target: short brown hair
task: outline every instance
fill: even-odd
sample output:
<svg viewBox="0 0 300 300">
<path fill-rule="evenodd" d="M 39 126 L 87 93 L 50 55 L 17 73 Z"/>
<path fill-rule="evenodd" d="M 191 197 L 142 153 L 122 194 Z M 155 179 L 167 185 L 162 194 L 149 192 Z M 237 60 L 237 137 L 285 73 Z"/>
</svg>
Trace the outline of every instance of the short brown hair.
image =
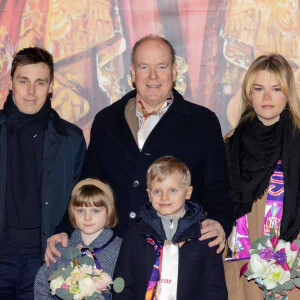
<svg viewBox="0 0 300 300">
<path fill-rule="evenodd" d="M 15 71 L 18 66 L 42 63 L 46 64 L 49 68 L 50 72 L 50 84 L 53 80 L 54 74 L 54 67 L 53 58 L 51 54 L 47 51 L 44 49 L 37 47 L 29 47 L 21 50 L 16 54 L 12 62 L 11 74 L 11 78 L 13 78 Z"/>
<path fill-rule="evenodd" d="M 159 182 L 161 182 L 165 180 L 167 176 L 169 176 L 177 172 L 178 173 L 182 176 L 182 180 L 183 182 L 187 187 L 191 185 L 191 174 L 188 168 L 183 161 L 179 160 L 179 159 L 172 156 L 164 156 L 155 160 L 154 162 L 149 168 L 147 172 L 146 178 L 147 182 L 147 187 L 149 188 L 152 181 L 156 180 Z"/>
<path fill-rule="evenodd" d="M 104 207 L 106 211 L 107 215 L 107 220 L 104 228 L 112 228 L 116 226 L 118 222 L 118 218 L 114 199 L 112 191 L 108 184 L 105 184 L 100 181 L 95 179 L 87 178 L 87 179 L 80 181 L 74 188 L 72 192 L 71 198 L 69 202 L 68 209 L 69 216 L 71 223 L 74 228 L 78 228 L 75 221 L 74 211 L 74 207 Z"/>
<path fill-rule="evenodd" d="M 144 42 L 148 40 L 157 40 L 162 42 L 165 44 L 166 44 L 170 51 L 172 64 L 174 65 L 175 63 L 175 57 L 176 53 L 174 48 L 170 42 L 166 39 L 158 35 L 151 35 L 153 34 L 145 36 L 136 42 L 133 47 L 131 54 L 131 64 L 134 65 L 135 63 L 135 55 L 138 47 Z"/>
</svg>

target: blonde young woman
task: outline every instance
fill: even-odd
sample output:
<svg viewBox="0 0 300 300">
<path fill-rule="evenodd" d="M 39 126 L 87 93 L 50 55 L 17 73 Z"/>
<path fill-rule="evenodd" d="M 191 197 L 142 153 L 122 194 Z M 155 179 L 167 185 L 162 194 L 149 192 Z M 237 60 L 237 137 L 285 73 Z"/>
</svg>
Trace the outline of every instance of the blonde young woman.
<svg viewBox="0 0 300 300">
<path fill-rule="evenodd" d="M 225 138 L 225 149 L 230 198 L 233 206 L 236 222 L 231 235 L 228 240 L 228 250 L 226 254 L 225 269 L 226 281 L 230 300 L 256 300 L 263 299 L 261 290 L 253 280 L 248 282 L 245 276 L 240 277 L 241 267 L 248 261 L 247 257 L 249 245 L 255 239 L 270 232 L 272 227 L 282 240 L 291 241 L 298 237 L 300 226 L 300 181 L 299 177 L 300 169 L 300 110 L 295 81 L 291 67 L 281 55 L 273 54 L 258 57 L 252 64 L 246 74 L 242 87 L 242 113 L 237 127 Z M 300 299 L 300 289 L 295 288 L 288 295 L 289 300 Z M 270 180 L 277 184 L 269 190 Z"/>
</svg>

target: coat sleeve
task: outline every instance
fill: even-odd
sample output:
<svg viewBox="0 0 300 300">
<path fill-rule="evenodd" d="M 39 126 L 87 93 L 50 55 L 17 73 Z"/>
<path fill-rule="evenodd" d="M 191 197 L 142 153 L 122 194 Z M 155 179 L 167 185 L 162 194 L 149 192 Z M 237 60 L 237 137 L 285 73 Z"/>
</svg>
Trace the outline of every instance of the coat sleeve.
<svg viewBox="0 0 300 300">
<path fill-rule="evenodd" d="M 113 278 L 115 279 L 119 277 L 124 278 L 125 285 L 124 289 L 121 293 L 117 293 L 113 291 L 113 300 L 127 300 L 136 299 L 134 271 L 133 265 L 135 260 L 133 256 L 134 250 L 134 241 L 132 237 L 127 232 L 122 242 L 118 259 L 116 265 Z"/>
<path fill-rule="evenodd" d="M 201 299 L 212 300 L 218 299 L 219 300 L 227 300 L 228 295 L 227 294 L 227 290 L 225 280 L 224 269 L 223 267 L 222 256 L 216 253 L 217 247 L 209 248 L 211 247 L 206 246 L 207 252 L 206 250 L 206 254 L 202 258 L 204 262 L 203 267 L 199 275 L 201 277 L 200 281 L 202 282 L 201 287 Z"/>
<path fill-rule="evenodd" d="M 81 179 L 90 178 L 106 179 L 105 178 L 104 173 L 100 162 L 98 158 L 99 150 L 98 148 L 101 147 L 101 141 L 99 141 L 99 134 L 102 133 L 103 129 L 101 125 L 101 111 L 96 117 L 93 123 L 91 128 L 90 141 L 85 157 L 82 173 Z"/>
<path fill-rule="evenodd" d="M 225 176 L 225 163 L 224 146 L 220 126 L 216 117 L 209 123 L 209 137 L 206 155 L 203 164 L 202 177 L 203 179 L 201 201 L 204 208 L 207 213 L 207 218 L 216 220 L 222 225 L 227 237 L 230 235 L 234 220 L 232 208 L 229 198 L 227 187 L 227 182 Z"/>
<path fill-rule="evenodd" d="M 194 286 L 194 296 L 193 300 L 199 300 L 203 299 L 208 300 L 228 300 L 228 294 L 226 284 L 223 264 L 222 260 L 222 256 L 216 253 L 217 246 L 211 248 L 208 245 L 209 240 L 201 242 L 202 247 L 201 254 L 198 259 L 199 263 L 198 277 L 196 286 Z M 194 272 L 193 275 L 197 276 Z M 186 254 L 187 256 L 190 254 Z M 197 265 L 197 263 L 194 264 Z M 192 289 L 192 287 L 189 288 Z"/>
<path fill-rule="evenodd" d="M 51 262 L 49 267 L 46 266 L 46 264 L 43 264 L 39 270 L 36 276 L 34 284 L 34 299 L 39 300 L 49 300 L 50 287 L 50 283 L 48 280 L 49 276 L 55 271 L 58 264 L 62 262 L 62 258 L 60 256 L 60 258 L 55 256 L 57 262 L 58 263 L 54 264 Z M 56 246 L 60 252 L 62 251 L 62 247 L 60 244 Z"/>
<path fill-rule="evenodd" d="M 86 144 L 82 131 L 81 132 L 78 141 L 75 148 L 74 155 L 74 165 L 73 184 L 73 188 L 77 183 L 78 182 L 82 172 L 82 168 L 85 156 L 86 150 Z M 67 208 L 62 218 L 60 223 L 57 225 L 55 229 L 55 233 L 59 233 L 64 232 L 68 234 L 70 236 L 74 228 L 72 226 L 70 222 L 68 212 L 68 208 Z M 71 195 L 71 190 L 70 193 Z"/>
<path fill-rule="evenodd" d="M 50 263 L 52 264 L 48 267 L 44 264 L 39 270 L 36 276 L 34 284 L 34 299 L 44 300 L 45 299 L 49 300 L 50 284 L 48 280 L 48 278 L 55 270 L 54 264 Z"/>
<path fill-rule="evenodd" d="M 80 142 L 77 149 L 75 160 L 74 170 L 73 181 L 73 186 L 75 186 L 79 180 L 80 176 L 81 176 L 83 164 L 86 152 L 86 143 L 84 138 L 83 133 L 81 133 L 80 140 Z"/>
</svg>

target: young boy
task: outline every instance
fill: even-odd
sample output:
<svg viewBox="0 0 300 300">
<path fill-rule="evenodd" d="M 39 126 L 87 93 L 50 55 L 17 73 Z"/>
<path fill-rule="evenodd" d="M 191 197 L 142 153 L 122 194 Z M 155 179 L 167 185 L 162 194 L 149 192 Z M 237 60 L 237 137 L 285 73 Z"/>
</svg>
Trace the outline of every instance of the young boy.
<svg viewBox="0 0 300 300">
<path fill-rule="evenodd" d="M 122 277 L 125 281 L 125 289 L 119 294 L 113 296 L 113 300 L 154 299 L 164 300 L 201 299 L 214 299 L 223 300 L 227 299 L 227 292 L 221 255 L 216 254 L 216 248 L 207 247 L 210 240 L 199 241 L 200 233 L 200 224 L 205 218 L 203 210 L 199 204 L 185 201 L 191 198 L 192 190 L 190 172 L 184 163 L 178 159 L 170 156 L 158 158 L 150 167 L 147 173 L 147 190 L 150 202 L 143 206 L 139 216 L 140 220 L 137 225 L 129 229 L 125 235 L 121 248 L 115 271 L 114 277 Z"/>
</svg>

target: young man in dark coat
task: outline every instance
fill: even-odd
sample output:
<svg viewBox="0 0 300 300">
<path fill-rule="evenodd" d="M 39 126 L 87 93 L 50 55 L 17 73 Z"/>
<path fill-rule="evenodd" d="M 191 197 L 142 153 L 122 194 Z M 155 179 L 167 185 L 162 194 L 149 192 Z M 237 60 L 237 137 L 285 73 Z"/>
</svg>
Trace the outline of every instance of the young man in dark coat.
<svg viewBox="0 0 300 300">
<path fill-rule="evenodd" d="M 206 218 L 201 205 L 186 200 L 190 199 L 193 188 L 191 184 L 191 175 L 185 164 L 178 159 L 167 155 L 158 159 L 151 165 L 147 173 L 147 187 L 150 203 L 144 205 L 139 215 L 140 221 L 126 232 L 117 262 L 114 277 L 122 277 L 125 282 L 125 289 L 119 294 L 113 295 L 113 299 L 119 300 L 162 299 L 224 300 L 228 299 L 222 260 L 221 256 L 216 253 L 216 247 L 210 248 L 207 240 L 201 241 L 197 240 L 201 236 L 198 225 Z"/>
<path fill-rule="evenodd" d="M 35 47 L 22 49 L 16 55 L 12 63 L 11 76 L 9 87 L 11 91 L 7 98 L 3 108 L 0 112 L 0 273 L 0 299 L 33 299 L 33 285 L 35 276 L 42 263 L 42 255 L 45 251 L 46 241 L 48 237 L 54 234 L 56 227 L 60 222 L 67 207 L 72 188 L 77 182 L 80 175 L 86 148 L 83 132 L 76 126 L 60 118 L 56 111 L 51 108 L 51 102 L 47 95 L 52 92 L 53 78 L 53 58 L 46 50 Z"/>
</svg>

